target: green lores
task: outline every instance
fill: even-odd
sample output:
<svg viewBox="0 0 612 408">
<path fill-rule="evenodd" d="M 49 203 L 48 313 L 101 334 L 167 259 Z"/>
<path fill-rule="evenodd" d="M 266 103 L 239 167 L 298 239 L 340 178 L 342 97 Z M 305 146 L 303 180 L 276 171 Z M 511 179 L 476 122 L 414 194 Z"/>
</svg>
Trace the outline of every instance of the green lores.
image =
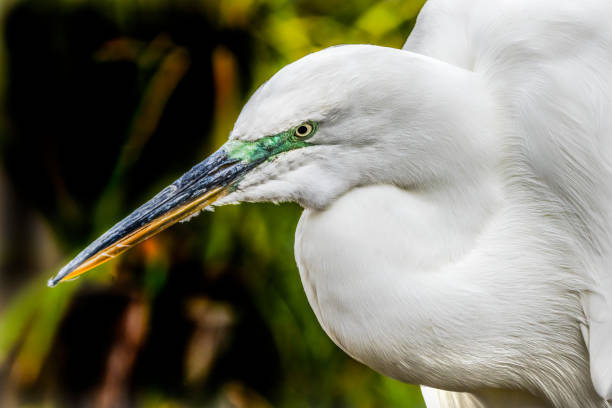
<svg viewBox="0 0 612 408">
<path fill-rule="evenodd" d="M 272 158 L 281 153 L 312 145 L 305 140 L 309 138 L 316 133 L 317 127 L 315 123 L 308 122 L 276 135 L 264 137 L 254 141 L 246 141 L 232 140 L 227 142 L 224 146 L 229 158 L 238 160 L 249 163 L 259 163 Z M 307 132 L 303 131 L 307 128 Z"/>
</svg>

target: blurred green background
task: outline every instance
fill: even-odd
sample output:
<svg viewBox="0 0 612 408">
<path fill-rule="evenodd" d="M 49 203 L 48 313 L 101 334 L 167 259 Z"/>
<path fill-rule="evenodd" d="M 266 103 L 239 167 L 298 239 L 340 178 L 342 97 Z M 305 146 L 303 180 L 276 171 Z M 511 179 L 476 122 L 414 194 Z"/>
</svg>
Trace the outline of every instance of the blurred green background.
<svg viewBox="0 0 612 408">
<path fill-rule="evenodd" d="M 248 96 L 282 66 L 311 52 L 341 43 L 365 43 L 401 47 L 424 0 L 293 0 L 0 0 L 0 329 L 0 407 L 273 407 L 424 407 L 419 389 L 381 376 L 342 353 L 322 331 L 304 296 L 293 254 L 294 232 L 301 210 L 297 205 L 248 204 L 221 208 L 174 227 L 79 279 L 48 290 L 46 280 L 90 241 L 223 143 Z"/>
</svg>

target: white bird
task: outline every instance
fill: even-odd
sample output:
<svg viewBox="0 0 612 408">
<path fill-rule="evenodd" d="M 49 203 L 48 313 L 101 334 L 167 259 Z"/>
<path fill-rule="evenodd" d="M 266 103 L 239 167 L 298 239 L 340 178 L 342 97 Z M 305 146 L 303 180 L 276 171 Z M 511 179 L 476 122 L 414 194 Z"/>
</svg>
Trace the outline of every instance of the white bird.
<svg viewBox="0 0 612 408">
<path fill-rule="evenodd" d="M 305 208 L 296 232 L 295 254 L 306 295 L 323 329 L 345 353 L 384 374 L 408 383 L 421 384 L 429 407 L 608 407 L 612 397 L 612 87 L 612 3 L 607 0 L 430 0 L 422 11 L 415 28 L 402 50 L 368 45 L 335 46 L 305 57 L 280 70 L 252 96 L 237 120 L 227 144 L 89 246 L 50 281 L 50 285 L 78 275 L 175 222 L 207 206 L 248 201 L 297 202 Z"/>
</svg>

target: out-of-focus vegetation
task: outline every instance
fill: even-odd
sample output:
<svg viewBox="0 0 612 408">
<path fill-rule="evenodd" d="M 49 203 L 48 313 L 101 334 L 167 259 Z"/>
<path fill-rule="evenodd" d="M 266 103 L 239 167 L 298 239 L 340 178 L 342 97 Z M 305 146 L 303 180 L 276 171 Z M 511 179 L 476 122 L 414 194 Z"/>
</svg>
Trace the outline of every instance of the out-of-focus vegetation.
<svg viewBox="0 0 612 408">
<path fill-rule="evenodd" d="M 346 1 L 313 0 L 16 0 L 0 2 L 2 25 L 0 59 L 0 406 L 63 406 L 121 407 L 134 406 L 338 407 L 423 406 L 418 388 L 385 378 L 349 358 L 332 343 L 319 326 L 304 295 L 293 257 L 294 231 L 301 209 L 295 205 L 247 205 L 224 207 L 177 226 L 79 279 L 48 290 L 45 280 L 82 247 L 224 142 L 247 96 L 282 66 L 313 51 L 340 43 L 369 43 L 397 47 L 402 45 L 424 0 Z"/>
</svg>

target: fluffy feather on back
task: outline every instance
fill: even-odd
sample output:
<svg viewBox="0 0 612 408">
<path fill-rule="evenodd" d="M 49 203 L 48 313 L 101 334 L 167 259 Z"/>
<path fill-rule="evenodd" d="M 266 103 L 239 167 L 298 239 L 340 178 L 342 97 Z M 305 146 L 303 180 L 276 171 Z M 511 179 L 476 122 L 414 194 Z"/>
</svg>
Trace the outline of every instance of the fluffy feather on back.
<svg viewBox="0 0 612 408">
<path fill-rule="evenodd" d="M 612 3 L 603 0 L 575 1 L 542 1 L 430 0 L 424 8 L 414 31 L 405 44 L 404 49 L 434 57 L 479 73 L 486 77 L 499 99 L 511 125 L 507 130 L 507 149 L 512 158 L 510 172 L 516 172 L 515 187 L 525 190 L 534 200 L 538 200 L 544 189 L 557 206 L 555 216 L 562 231 L 573 240 L 574 255 L 581 261 L 574 270 L 591 283 L 589 290 L 581 292 L 586 321 L 583 327 L 584 337 L 589 350 L 591 377 L 596 390 L 605 399 L 612 400 L 612 205 L 612 65 L 612 30 L 607 20 L 612 13 Z M 545 211 L 551 208 L 544 203 L 538 210 Z M 525 181 L 525 177 L 531 178 L 531 187 Z"/>
</svg>

